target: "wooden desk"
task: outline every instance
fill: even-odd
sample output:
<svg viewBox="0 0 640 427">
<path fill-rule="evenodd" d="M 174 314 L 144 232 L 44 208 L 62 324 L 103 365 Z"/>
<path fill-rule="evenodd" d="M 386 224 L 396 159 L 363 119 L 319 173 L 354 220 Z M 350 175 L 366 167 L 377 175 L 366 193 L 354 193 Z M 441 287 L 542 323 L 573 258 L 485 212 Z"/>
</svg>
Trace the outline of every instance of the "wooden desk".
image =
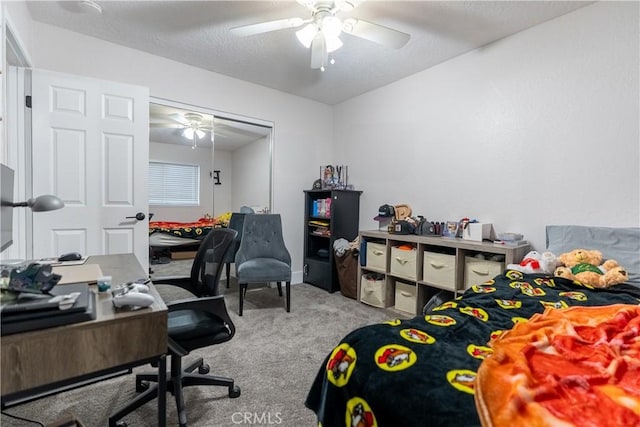
<svg viewBox="0 0 640 427">
<path fill-rule="evenodd" d="M 154 287 L 150 285 L 150 292 L 157 300 L 149 307 L 133 311 L 116 310 L 111 301 L 111 292 L 96 294 L 96 320 L 40 330 L 3 336 L 1 346 L 1 384 L 2 406 L 18 399 L 75 383 L 86 381 L 92 377 L 103 375 L 154 361 L 159 361 L 159 374 L 164 377 L 166 373 L 167 331 L 167 308 Z M 86 262 L 99 264 L 104 274 L 113 276 L 112 286 L 147 276 L 133 254 L 92 256 Z M 164 390 L 159 390 L 158 405 L 159 426 L 165 425 L 166 396 Z"/>
</svg>

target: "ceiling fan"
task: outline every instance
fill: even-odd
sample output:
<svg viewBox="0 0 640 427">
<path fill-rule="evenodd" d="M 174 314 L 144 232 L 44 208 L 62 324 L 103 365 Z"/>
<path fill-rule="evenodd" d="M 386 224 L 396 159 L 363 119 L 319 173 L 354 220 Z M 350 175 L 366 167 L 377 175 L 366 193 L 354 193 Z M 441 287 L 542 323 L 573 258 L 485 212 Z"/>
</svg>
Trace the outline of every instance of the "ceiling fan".
<svg viewBox="0 0 640 427">
<path fill-rule="evenodd" d="M 214 137 L 213 128 L 213 123 L 207 119 L 205 122 L 203 114 L 191 112 L 187 112 L 183 114 L 176 113 L 169 114 L 170 122 L 151 122 L 149 126 L 155 127 L 181 129 L 181 135 L 193 142 L 192 148 L 195 149 L 197 146 L 197 140 L 205 137 L 207 132 L 211 132 L 212 142 Z"/>
<path fill-rule="evenodd" d="M 341 33 L 348 34 L 381 44 L 381 45 L 398 49 L 402 47 L 408 42 L 410 35 L 400 31 L 352 17 L 341 19 L 338 15 L 342 12 L 349 12 L 365 0 L 295 0 L 300 4 L 306 7 L 311 14 L 311 18 L 305 19 L 299 17 L 282 19 L 237 27 L 229 31 L 238 36 L 249 36 L 283 29 L 303 27 L 296 32 L 297 37 L 304 46 L 311 49 L 311 68 L 324 70 L 329 61 L 328 54 L 340 48 L 343 44 L 340 38 Z"/>
</svg>

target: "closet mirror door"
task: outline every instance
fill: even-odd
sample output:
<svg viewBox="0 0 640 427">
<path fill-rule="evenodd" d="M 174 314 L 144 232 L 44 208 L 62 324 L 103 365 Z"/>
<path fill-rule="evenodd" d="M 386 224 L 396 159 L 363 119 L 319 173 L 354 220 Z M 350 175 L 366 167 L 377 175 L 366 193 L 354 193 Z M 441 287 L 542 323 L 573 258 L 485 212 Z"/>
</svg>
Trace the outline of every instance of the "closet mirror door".
<svg viewBox="0 0 640 427">
<path fill-rule="evenodd" d="M 227 212 L 236 212 L 249 208 L 256 212 L 270 212 L 272 200 L 272 123 L 265 121 L 252 119 L 195 106 L 164 100 L 152 99 L 150 105 L 150 187 L 157 186 L 157 193 L 150 188 L 149 212 L 154 213 L 152 221 L 192 222 L 206 215 L 217 217 Z M 151 172 L 154 168 L 165 171 L 153 176 Z M 153 183 L 154 179 L 163 181 Z"/>
</svg>

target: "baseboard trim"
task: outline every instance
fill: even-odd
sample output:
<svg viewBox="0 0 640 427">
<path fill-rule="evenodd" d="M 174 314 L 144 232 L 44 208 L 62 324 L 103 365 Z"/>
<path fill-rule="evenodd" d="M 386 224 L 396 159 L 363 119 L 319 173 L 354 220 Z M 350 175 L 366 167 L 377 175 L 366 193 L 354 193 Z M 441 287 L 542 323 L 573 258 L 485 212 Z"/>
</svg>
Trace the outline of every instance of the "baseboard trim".
<svg viewBox="0 0 640 427">
<path fill-rule="evenodd" d="M 292 284 L 300 284 L 304 282 L 303 279 L 303 275 L 302 271 L 295 271 L 297 272 L 292 272 L 292 276 L 291 281 Z"/>
</svg>

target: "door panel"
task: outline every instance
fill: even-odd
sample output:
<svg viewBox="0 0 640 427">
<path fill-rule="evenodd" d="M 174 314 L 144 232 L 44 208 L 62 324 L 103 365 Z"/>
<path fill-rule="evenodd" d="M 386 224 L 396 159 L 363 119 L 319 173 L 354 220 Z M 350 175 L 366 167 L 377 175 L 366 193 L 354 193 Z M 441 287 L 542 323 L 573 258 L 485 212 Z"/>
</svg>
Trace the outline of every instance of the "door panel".
<svg viewBox="0 0 640 427">
<path fill-rule="evenodd" d="M 104 253 L 114 254 L 123 253 L 129 253 L 133 252 L 134 242 L 135 225 L 127 228 L 107 229 L 103 230 Z"/>
<path fill-rule="evenodd" d="M 148 269 L 148 218 L 140 221 L 130 217 L 139 212 L 148 212 L 147 183 L 148 159 L 148 88 L 39 70 L 34 70 L 32 74 L 33 116 L 33 195 L 55 194 L 65 202 L 65 208 L 56 211 L 33 214 L 34 258 L 55 256 L 65 252 L 77 251 L 87 255 L 135 253 L 144 269 Z"/>
<path fill-rule="evenodd" d="M 104 153 L 103 158 L 103 166 L 104 176 L 102 177 L 105 187 L 103 205 L 114 207 L 118 206 L 132 208 L 126 211 L 129 212 L 135 209 L 133 193 L 134 149 L 133 139 L 129 136 L 115 135 L 105 135 L 103 149 Z"/>
<path fill-rule="evenodd" d="M 65 206 L 85 206 L 87 202 L 86 191 L 86 132 L 78 130 L 62 129 L 52 129 L 53 144 L 38 148 L 43 151 L 37 157 L 47 156 L 52 162 L 47 168 L 40 164 L 36 170 L 39 174 L 50 168 L 52 176 L 48 180 L 49 186 L 40 189 L 47 194 L 55 194 L 65 202 Z M 41 193 L 33 193 L 38 195 Z"/>
</svg>

